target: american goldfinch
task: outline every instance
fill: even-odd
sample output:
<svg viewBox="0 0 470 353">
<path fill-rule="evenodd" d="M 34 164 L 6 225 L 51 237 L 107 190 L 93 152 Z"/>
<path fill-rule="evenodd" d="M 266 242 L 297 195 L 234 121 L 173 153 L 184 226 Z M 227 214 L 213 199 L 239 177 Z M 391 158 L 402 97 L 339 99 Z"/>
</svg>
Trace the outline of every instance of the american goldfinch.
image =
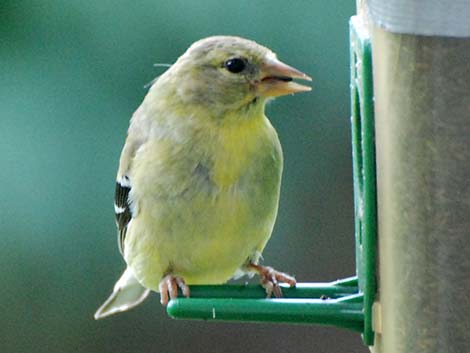
<svg viewBox="0 0 470 353">
<path fill-rule="evenodd" d="M 142 103 L 133 115 L 120 159 L 115 192 L 115 208 L 119 247 L 128 267 L 115 286 L 112 295 L 95 313 L 96 320 L 129 309 L 141 303 L 151 291 L 160 292 L 162 305 L 166 305 L 169 299 L 177 297 L 179 287 L 185 297 L 190 295 L 190 284 L 221 284 L 238 275 L 258 273 L 268 294 L 280 295 L 279 281 L 295 286 L 295 278 L 257 263 L 272 231 L 278 208 L 283 160 L 281 146 L 276 132 L 265 115 L 266 102 L 273 97 L 307 91 L 311 88 L 295 83 L 293 79 L 312 80 L 307 75 L 281 62 L 271 50 L 252 41 L 232 36 L 214 36 L 195 42 L 166 72 L 156 79 Z"/>
</svg>

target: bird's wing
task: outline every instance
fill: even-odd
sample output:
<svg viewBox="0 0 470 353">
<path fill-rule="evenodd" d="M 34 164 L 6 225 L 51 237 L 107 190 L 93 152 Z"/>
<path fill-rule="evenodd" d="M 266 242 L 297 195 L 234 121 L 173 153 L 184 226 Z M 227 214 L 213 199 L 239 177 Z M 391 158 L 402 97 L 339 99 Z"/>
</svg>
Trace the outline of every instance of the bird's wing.
<svg viewBox="0 0 470 353">
<path fill-rule="evenodd" d="M 124 250 L 124 242 L 128 224 L 133 217 L 130 206 L 129 193 L 131 189 L 131 184 L 129 179 L 127 175 L 125 175 L 116 181 L 115 196 L 114 206 L 115 210 L 116 223 L 118 230 L 118 243 L 120 252 L 123 254 Z"/>
<path fill-rule="evenodd" d="M 138 150 L 148 139 L 149 121 L 145 116 L 140 107 L 132 117 L 126 141 L 121 154 L 115 189 L 115 200 L 114 204 L 115 210 L 116 223 L 118 230 L 118 243 L 121 254 L 124 254 L 124 241 L 129 224 L 136 215 L 136 205 L 132 204 L 129 197 L 132 187 L 132 181 L 131 172 L 133 160 Z"/>
</svg>

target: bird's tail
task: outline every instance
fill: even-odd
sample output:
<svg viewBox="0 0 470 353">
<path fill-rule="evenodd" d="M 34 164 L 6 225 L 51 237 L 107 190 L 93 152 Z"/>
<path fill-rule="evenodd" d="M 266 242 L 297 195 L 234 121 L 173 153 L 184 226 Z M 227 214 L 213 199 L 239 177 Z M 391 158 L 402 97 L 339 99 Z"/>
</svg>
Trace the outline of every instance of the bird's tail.
<svg viewBox="0 0 470 353">
<path fill-rule="evenodd" d="M 105 302 L 96 312 L 94 316 L 96 320 L 121 312 L 126 311 L 138 305 L 144 301 L 150 292 L 150 290 L 144 287 L 137 281 L 129 267 L 124 272 L 121 277 L 116 283 L 114 287 L 113 292 L 109 298 Z"/>
</svg>

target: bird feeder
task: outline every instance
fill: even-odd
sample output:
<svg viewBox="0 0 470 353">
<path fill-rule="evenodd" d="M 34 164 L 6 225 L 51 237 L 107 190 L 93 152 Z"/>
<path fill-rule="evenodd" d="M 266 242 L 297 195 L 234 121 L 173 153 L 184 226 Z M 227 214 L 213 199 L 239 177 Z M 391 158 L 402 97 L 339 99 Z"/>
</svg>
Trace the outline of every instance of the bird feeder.
<svg viewBox="0 0 470 353">
<path fill-rule="evenodd" d="M 352 130 L 355 218 L 356 276 L 325 283 L 298 283 L 295 288 L 283 287 L 284 299 L 266 299 L 264 289 L 258 285 L 223 285 L 219 286 L 205 285 L 191 286 L 191 298 L 179 298 L 171 300 L 167 308 L 168 315 L 176 319 L 188 319 L 257 322 L 266 322 L 329 325 L 352 330 L 361 333 L 365 344 L 372 345 L 374 338 L 372 326 L 372 310 L 376 289 L 376 240 L 377 236 L 374 128 L 371 47 L 367 31 L 362 30 L 360 23 L 354 18 L 350 21 Z"/>
</svg>

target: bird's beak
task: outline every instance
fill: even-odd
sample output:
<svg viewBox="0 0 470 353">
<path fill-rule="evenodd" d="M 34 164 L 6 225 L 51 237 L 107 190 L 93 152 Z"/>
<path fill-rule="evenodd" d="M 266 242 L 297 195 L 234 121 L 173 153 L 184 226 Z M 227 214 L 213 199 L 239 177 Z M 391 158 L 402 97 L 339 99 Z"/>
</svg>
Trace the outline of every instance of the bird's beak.
<svg viewBox="0 0 470 353">
<path fill-rule="evenodd" d="M 309 81 L 313 80 L 309 76 L 294 68 L 274 58 L 272 59 L 268 59 L 261 67 L 261 79 L 256 84 L 256 90 L 260 96 L 273 97 L 302 92 L 310 91 L 312 87 L 305 86 L 292 81 L 295 79 L 300 79 Z"/>
</svg>

